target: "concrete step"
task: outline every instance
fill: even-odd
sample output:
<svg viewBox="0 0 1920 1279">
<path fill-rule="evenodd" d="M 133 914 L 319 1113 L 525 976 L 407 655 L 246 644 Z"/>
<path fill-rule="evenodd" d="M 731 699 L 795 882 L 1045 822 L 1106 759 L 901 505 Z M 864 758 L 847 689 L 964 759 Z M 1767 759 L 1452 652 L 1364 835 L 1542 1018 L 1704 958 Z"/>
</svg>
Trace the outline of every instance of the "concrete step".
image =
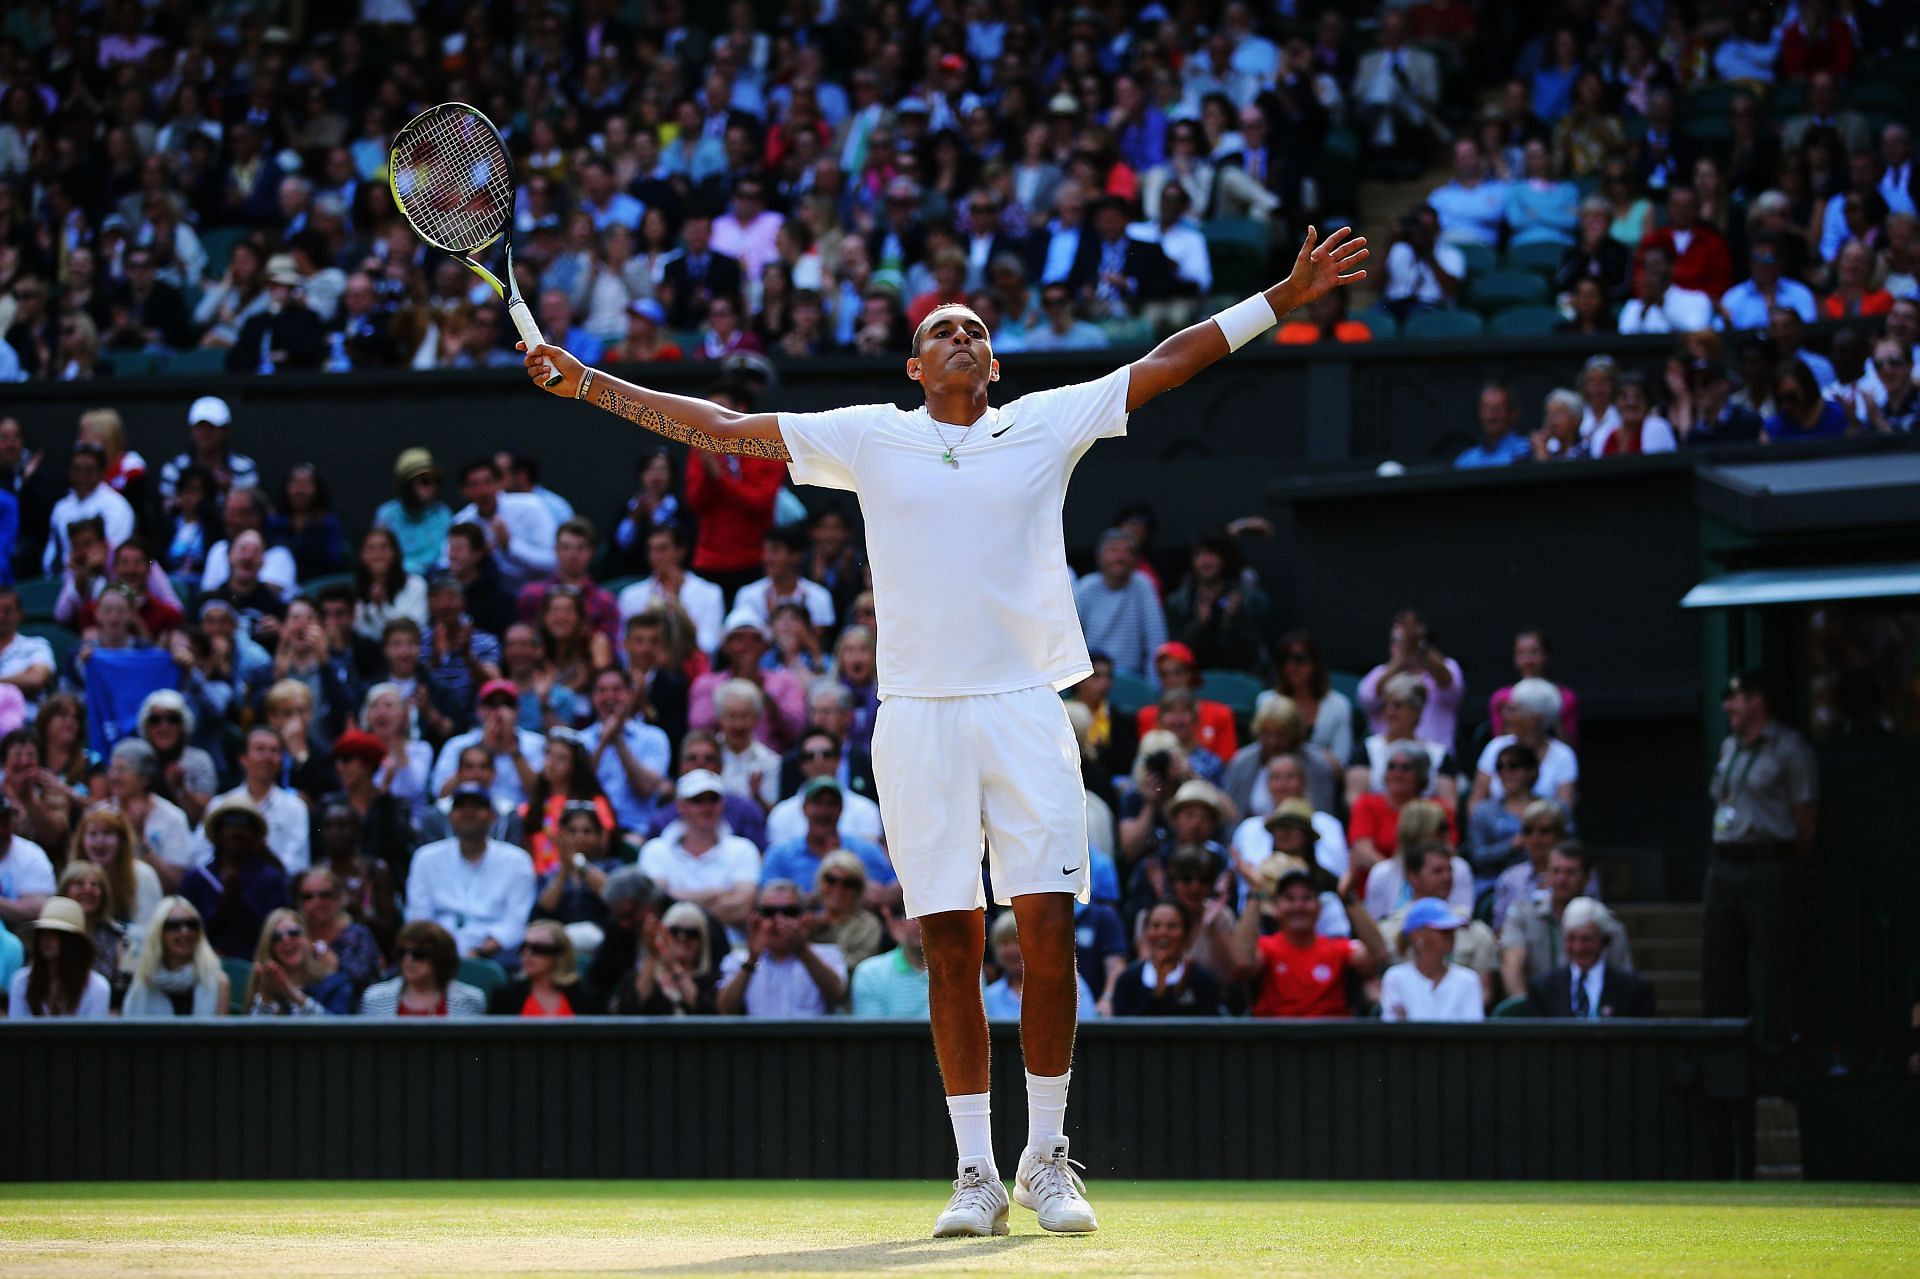
<svg viewBox="0 0 1920 1279">
<path fill-rule="evenodd" d="M 1666 1007 L 1670 1000 L 1675 1001 L 1687 1000 L 1698 1003 L 1702 996 L 1699 969 L 1653 969 L 1638 967 L 1638 975 L 1653 985 L 1661 1006 Z"/>
<path fill-rule="evenodd" d="M 1627 932 L 1629 939 L 1637 945 L 1642 938 L 1680 938 L 1697 940 L 1701 935 L 1701 907 L 1697 904 L 1630 903 L 1613 906 L 1613 911 Z"/>
<path fill-rule="evenodd" d="M 1631 939 L 1632 958 L 1637 968 L 1659 970 L 1699 970 L 1702 954 L 1699 938 L 1656 937 Z"/>
</svg>

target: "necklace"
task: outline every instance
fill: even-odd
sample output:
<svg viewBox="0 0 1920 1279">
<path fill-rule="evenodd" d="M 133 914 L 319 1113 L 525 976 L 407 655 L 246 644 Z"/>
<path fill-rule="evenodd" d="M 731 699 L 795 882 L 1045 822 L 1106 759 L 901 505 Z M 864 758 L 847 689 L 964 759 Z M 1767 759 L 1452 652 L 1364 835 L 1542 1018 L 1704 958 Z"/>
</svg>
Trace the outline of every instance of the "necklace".
<svg viewBox="0 0 1920 1279">
<path fill-rule="evenodd" d="M 960 440 L 949 442 L 937 419 L 932 418 L 930 411 L 926 417 L 944 446 L 941 460 L 957 470 L 958 462 L 955 450 L 966 441 L 967 434 L 971 429 L 971 425 L 960 429 Z"/>
</svg>

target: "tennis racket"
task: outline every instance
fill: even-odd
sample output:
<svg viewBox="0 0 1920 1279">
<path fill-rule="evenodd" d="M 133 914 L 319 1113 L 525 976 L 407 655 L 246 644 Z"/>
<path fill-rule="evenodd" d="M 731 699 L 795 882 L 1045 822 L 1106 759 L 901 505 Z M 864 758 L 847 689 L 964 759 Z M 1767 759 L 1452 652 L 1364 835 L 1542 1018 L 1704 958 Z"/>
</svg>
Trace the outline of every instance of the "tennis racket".
<svg viewBox="0 0 1920 1279">
<path fill-rule="evenodd" d="M 395 136 L 390 152 L 389 183 L 394 202 L 413 230 L 425 243 L 450 253 L 489 284 L 506 301 L 507 314 L 530 352 L 545 341 L 536 321 L 520 293 L 505 232 L 513 204 L 514 184 L 511 160 L 495 126 L 483 113 L 466 103 L 450 102 L 431 107 L 408 122 Z M 475 257 L 498 242 L 505 247 L 505 284 Z M 551 387 L 562 379 L 556 368 L 544 384 Z"/>
</svg>

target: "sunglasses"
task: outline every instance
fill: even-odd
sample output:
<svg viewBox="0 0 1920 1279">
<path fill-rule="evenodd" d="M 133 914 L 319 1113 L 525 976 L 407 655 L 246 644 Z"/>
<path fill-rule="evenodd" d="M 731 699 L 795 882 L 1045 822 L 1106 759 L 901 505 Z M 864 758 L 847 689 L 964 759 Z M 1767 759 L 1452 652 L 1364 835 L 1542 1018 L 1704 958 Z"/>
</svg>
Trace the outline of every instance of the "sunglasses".
<svg viewBox="0 0 1920 1279">
<path fill-rule="evenodd" d="M 298 900 L 302 903 L 333 898 L 335 894 L 328 890 L 305 891 L 298 895 Z"/>
<path fill-rule="evenodd" d="M 404 959 L 410 959 L 422 962 L 431 962 L 434 958 L 433 952 L 424 948 L 401 948 L 398 953 Z"/>
<path fill-rule="evenodd" d="M 1544 825 L 1523 825 L 1520 832 L 1524 835 L 1550 835 L 1559 833 L 1553 827 Z"/>
<path fill-rule="evenodd" d="M 198 933 L 201 928 L 200 921 L 193 919 L 168 919 L 163 926 L 163 931 L 170 933 Z"/>
<path fill-rule="evenodd" d="M 148 716 L 148 723 L 159 723 L 180 725 L 184 723 L 183 716 L 175 712 L 156 712 Z"/>
<path fill-rule="evenodd" d="M 1508 771 L 1524 771 L 1528 766 L 1522 763 L 1516 762 L 1502 762 L 1497 764 L 1498 770 L 1503 772 Z"/>
<path fill-rule="evenodd" d="M 839 758 L 839 751 L 831 749 L 813 750 L 804 752 L 802 756 L 803 760 L 830 760 Z"/>
<path fill-rule="evenodd" d="M 823 887 L 836 888 L 854 888 L 860 886 L 860 882 L 847 876 L 834 874 L 821 876 L 820 882 Z"/>
<path fill-rule="evenodd" d="M 721 802 L 721 796 L 713 793 L 708 793 L 689 797 L 682 801 L 691 804 L 707 804 L 712 803 L 716 804 Z"/>
<path fill-rule="evenodd" d="M 1405 771 L 1410 772 L 1415 770 L 1413 765 L 1403 762 L 1396 762 L 1387 764 L 1385 771 L 1391 772 L 1400 771 Z"/>
<path fill-rule="evenodd" d="M 284 941 L 305 937 L 304 929 L 294 928 L 280 929 L 272 935 L 272 939 L 276 944 Z"/>
<path fill-rule="evenodd" d="M 697 928 L 689 927 L 670 927 L 668 931 L 669 936 L 675 940 L 685 941 L 689 940 L 698 941 L 701 937 L 701 933 Z"/>
<path fill-rule="evenodd" d="M 1213 882 L 1212 877 L 1207 875 L 1198 875 L 1190 874 L 1173 877 L 1173 882 L 1177 884 L 1188 884 L 1192 883 L 1209 884 Z"/>
<path fill-rule="evenodd" d="M 762 918 L 773 918 L 777 917 L 796 918 L 802 914 L 802 909 L 796 905 L 759 908 L 758 913 Z"/>
<path fill-rule="evenodd" d="M 1313 659 L 1310 653 L 1303 652 L 1289 652 L 1284 656 L 1284 661 L 1289 664 L 1306 664 L 1311 663 Z"/>
<path fill-rule="evenodd" d="M 561 953 L 560 947 L 552 943 L 540 942 L 523 942 L 522 951 L 533 955 L 551 958 L 556 957 Z"/>
</svg>

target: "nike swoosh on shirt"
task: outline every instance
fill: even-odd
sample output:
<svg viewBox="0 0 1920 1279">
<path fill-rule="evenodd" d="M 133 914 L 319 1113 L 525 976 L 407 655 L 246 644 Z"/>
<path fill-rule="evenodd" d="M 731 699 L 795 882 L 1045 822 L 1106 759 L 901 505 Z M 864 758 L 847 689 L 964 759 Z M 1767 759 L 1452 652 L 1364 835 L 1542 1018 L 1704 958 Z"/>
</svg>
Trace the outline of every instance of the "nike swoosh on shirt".
<svg viewBox="0 0 1920 1279">
<path fill-rule="evenodd" d="M 998 438 L 1012 428 L 1012 423 L 998 431 L 990 433 L 990 438 Z"/>
<path fill-rule="evenodd" d="M 1064 875 L 1069 875 L 1077 872 L 1081 868 L 1077 865 L 1069 868 L 1063 868 L 1061 873 Z"/>
</svg>

